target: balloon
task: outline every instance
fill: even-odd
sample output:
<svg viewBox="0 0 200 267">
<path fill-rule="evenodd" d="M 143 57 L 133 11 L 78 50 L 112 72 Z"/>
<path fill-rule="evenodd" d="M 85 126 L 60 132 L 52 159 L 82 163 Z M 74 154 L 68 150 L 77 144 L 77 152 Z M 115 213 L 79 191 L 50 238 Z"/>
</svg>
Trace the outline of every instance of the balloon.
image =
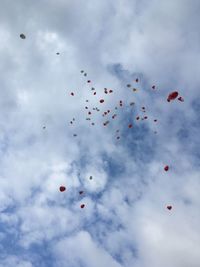
<svg viewBox="0 0 200 267">
<path fill-rule="evenodd" d="M 60 192 L 64 192 L 66 189 L 66 187 L 64 186 L 60 186 L 59 190 L 60 188 Z"/>
<path fill-rule="evenodd" d="M 169 166 L 167 164 L 164 168 L 165 171 L 168 171 L 169 170 Z"/>
<path fill-rule="evenodd" d="M 178 92 L 176 91 L 173 92 L 168 95 L 167 101 L 170 102 L 170 101 L 175 99 L 178 95 Z"/>
<path fill-rule="evenodd" d="M 20 37 L 21 39 L 25 39 L 27 37 L 22 33 L 21 32 Z"/>
</svg>

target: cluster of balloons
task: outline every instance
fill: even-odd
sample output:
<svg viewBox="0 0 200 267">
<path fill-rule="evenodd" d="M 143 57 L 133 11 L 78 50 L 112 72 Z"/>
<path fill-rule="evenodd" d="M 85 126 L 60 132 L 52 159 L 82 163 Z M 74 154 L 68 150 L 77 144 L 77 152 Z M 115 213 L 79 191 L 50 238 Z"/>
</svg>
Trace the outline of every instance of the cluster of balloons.
<svg viewBox="0 0 200 267">
<path fill-rule="evenodd" d="M 176 99 L 181 102 L 185 102 L 182 96 L 180 96 L 178 91 L 173 91 L 168 94 L 167 100 L 168 102 L 172 101 Z M 104 117 L 110 115 L 110 118 L 115 119 L 117 116 L 116 112 L 112 114 L 112 109 L 110 108 L 103 112 L 102 116 Z M 127 88 L 132 88 L 132 92 L 137 92 L 139 88 L 135 88 L 135 85 L 132 86 L 129 82 L 129 84 L 126 84 Z M 142 117 L 138 115 L 135 117 L 136 121 L 143 120 L 147 120 L 149 116 L 144 116 Z M 117 109 L 123 107 L 123 101 L 119 99 L 119 103 L 115 106 L 115 110 L 119 110 Z M 108 95 L 113 93 L 113 90 L 111 89 L 104 88 L 104 94 Z M 89 110 L 86 114 L 90 116 L 85 119 L 89 122 L 92 118 L 92 112 Z M 67 188 L 63 185 L 59 187 L 60 192 L 65 192 Z M 95 111 L 99 112 L 101 109 L 103 105 L 99 106 L 101 107 L 93 107 L 92 110 Z M 97 92 L 95 88 L 91 86 L 91 92 L 92 90 L 94 96 L 96 96 Z M 103 121 L 103 126 L 107 126 L 111 120 L 107 119 L 104 123 Z M 100 104 L 105 104 L 105 99 L 102 98 L 98 100 Z M 120 132 L 118 128 L 116 131 L 117 134 L 116 139 L 119 140 L 120 138 L 119 132 Z M 21 39 L 26 39 L 26 38 L 25 34 L 21 33 L 20 36 Z M 146 108 L 145 107 L 141 107 L 141 112 L 145 113 L 146 112 Z M 167 164 L 164 168 L 164 172 L 169 170 L 169 166 Z M 128 127 L 129 129 L 133 128 L 133 124 L 129 122 Z M 79 71 L 86 77 L 87 73 L 83 70 Z M 139 79 L 137 76 L 134 81 L 134 82 L 138 84 L 139 83 Z M 167 209 L 170 210 L 172 209 L 172 205 L 167 205 Z M 93 82 L 89 79 L 87 79 L 87 84 L 91 84 Z M 73 118 L 70 122 L 71 126 L 75 121 L 75 118 Z M 156 89 L 156 85 L 152 85 L 151 89 L 155 90 Z M 136 102 L 130 102 L 130 106 L 134 106 Z M 85 206 L 85 204 L 81 204 L 79 207 L 83 209 Z M 70 91 L 70 95 L 74 97 L 75 93 Z M 82 195 L 84 194 L 84 191 L 79 191 L 79 194 Z M 85 106 L 85 109 L 87 110 L 90 108 L 87 106 Z M 91 124 L 93 127 L 95 124 L 93 121 Z M 93 176 L 90 176 L 89 179 L 92 180 Z M 157 122 L 157 118 L 152 121 Z M 55 54 L 60 55 L 59 51 Z M 73 134 L 74 137 L 78 136 L 76 135 L 78 134 Z M 46 126 L 43 126 L 43 129 L 46 129 Z M 86 102 L 88 103 L 89 101 L 87 98 Z M 153 132 L 157 134 L 157 131 Z"/>
</svg>

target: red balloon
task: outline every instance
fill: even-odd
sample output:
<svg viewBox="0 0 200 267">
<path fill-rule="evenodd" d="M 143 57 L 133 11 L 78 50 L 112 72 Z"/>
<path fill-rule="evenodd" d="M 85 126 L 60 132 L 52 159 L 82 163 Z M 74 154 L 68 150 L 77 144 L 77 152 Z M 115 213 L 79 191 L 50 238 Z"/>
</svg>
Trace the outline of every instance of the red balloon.
<svg viewBox="0 0 200 267">
<path fill-rule="evenodd" d="M 170 102 L 172 100 L 176 99 L 178 95 L 178 92 L 176 91 L 173 92 L 168 95 L 167 101 Z"/>
<path fill-rule="evenodd" d="M 60 186 L 60 192 L 64 192 L 66 189 L 66 187 L 64 186 Z"/>
<path fill-rule="evenodd" d="M 167 164 L 164 168 L 165 171 L 168 171 L 169 170 L 169 166 Z"/>
<path fill-rule="evenodd" d="M 83 208 L 85 207 L 85 204 L 81 204 L 80 207 Z"/>
<path fill-rule="evenodd" d="M 96 95 L 96 92 L 94 92 L 94 95 Z"/>
<path fill-rule="evenodd" d="M 128 127 L 131 128 L 132 128 L 132 124 L 129 124 Z"/>
<path fill-rule="evenodd" d="M 104 99 L 102 99 L 101 98 L 100 103 L 103 103 L 104 101 Z"/>
<path fill-rule="evenodd" d="M 113 91 L 114 90 L 109 90 L 109 93 L 112 93 Z"/>
</svg>

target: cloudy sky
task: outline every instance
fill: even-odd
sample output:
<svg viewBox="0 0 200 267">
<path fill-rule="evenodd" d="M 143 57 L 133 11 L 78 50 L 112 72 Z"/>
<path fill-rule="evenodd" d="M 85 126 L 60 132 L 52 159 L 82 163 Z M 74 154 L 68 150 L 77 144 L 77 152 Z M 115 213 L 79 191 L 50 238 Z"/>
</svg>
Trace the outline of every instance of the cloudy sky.
<svg viewBox="0 0 200 267">
<path fill-rule="evenodd" d="M 42 0 L 38 1 L 22 0 L 1 0 L 0 19 L 0 174 L 0 267 L 143 267 L 200 267 L 200 149 L 199 134 L 200 128 L 200 35 L 199 26 L 200 0 L 98 0 L 74 0 Z M 184 102 L 176 100 L 167 103 L 168 93 L 178 91 Z M 104 94 L 104 88 L 112 89 L 112 93 Z M 60 186 L 66 186 L 64 193 L 59 191 Z M 26 34 L 26 39 L 19 38 L 21 33 Z M 164 171 L 165 165 L 169 165 L 169 171 Z M 109 108 L 110 114 L 102 116 Z M 105 99 L 104 103 L 100 103 L 99 99 Z M 172 206 L 171 210 L 166 209 L 168 205 Z M 112 120 L 112 114 L 118 115 Z M 144 105 L 146 112 L 141 112 Z M 124 105 L 119 106 L 120 99 Z M 102 124 L 109 120 L 107 126 Z M 145 116 L 149 117 L 145 120 L 141 119 Z M 79 207 L 85 203 L 84 209 Z M 85 77 L 81 70 L 87 73 Z M 100 111 L 92 110 L 97 107 Z M 132 107 L 129 102 L 135 103 Z M 85 192 L 80 195 L 80 190 Z"/>
</svg>

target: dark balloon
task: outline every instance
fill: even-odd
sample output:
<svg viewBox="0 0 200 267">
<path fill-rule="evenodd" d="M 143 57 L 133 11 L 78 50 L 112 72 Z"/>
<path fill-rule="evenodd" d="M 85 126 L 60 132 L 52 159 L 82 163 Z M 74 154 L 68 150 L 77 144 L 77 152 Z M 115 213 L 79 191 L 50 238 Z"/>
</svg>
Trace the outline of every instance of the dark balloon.
<svg viewBox="0 0 200 267">
<path fill-rule="evenodd" d="M 26 37 L 23 33 L 21 35 L 20 33 L 20 38 L 23 39 L 27 38 Z"/>
<path fill-rule="evenodd" d="M 167 164 L 164 168 L 165 171 L 168 171 L 169 170 L 169 166 Z"/>
<path fill-rule="evenodd" d="M 109 122 L 110 121 L 107 121 L 104 123 L 103 124 L 105 127 Z"/>
<path fill-rule="evenodd" d="M 172 208 L 171 204 L 170 206 L 169 204 L 167 207 L 168 210 L 171 210 Z"/>
<path fill-rule="evenodd" d="M 182 102 L 184 102 L 184 101 L 183 97 L 179 97 L 178 100 Z"/>
<path fill-rule="evenodd" d="M 81 204 L 80 207 L 83 209 L 85 206 L 85 204 Z"/>
<path fill-rule="evenodd" d="M 112 117 L 113 120 L 117 115 L 118 114 L 114 114 Z"/>
<path fill-rule="evenodd" d="M 105 101 L 102 99 L 98 102 L 103 103 Z"/>
<path fill-rule="evenodd" d="M 59 190 L 60 188 L 60 192 L 64 192 L 66 189 L 66 187 L 64 186 L 60 186 Z"/>
</svg>

